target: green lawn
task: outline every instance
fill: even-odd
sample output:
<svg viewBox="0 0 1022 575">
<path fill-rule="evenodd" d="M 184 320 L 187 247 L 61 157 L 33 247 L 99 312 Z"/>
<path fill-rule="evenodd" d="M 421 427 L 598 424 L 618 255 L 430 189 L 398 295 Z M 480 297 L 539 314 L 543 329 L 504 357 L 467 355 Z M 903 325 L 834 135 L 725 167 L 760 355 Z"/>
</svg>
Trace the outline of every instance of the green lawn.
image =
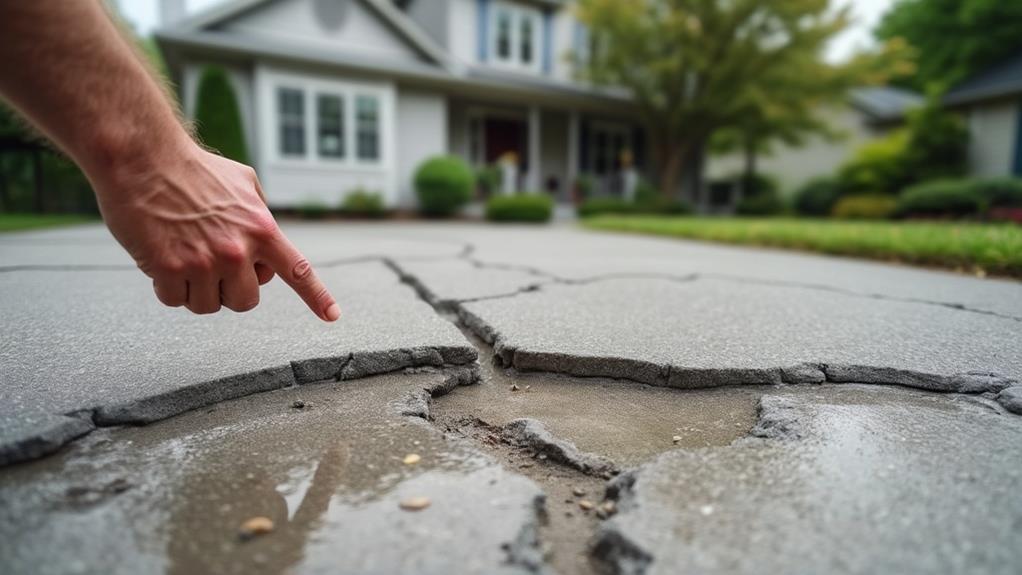
<svg viewBox="0 0 1022 575">
<path fill-rule="evenodd" d="M 590 229 L 629 232 L 730 243 L 787 248 L 943 267 L 1022 278 L 1022 226 L 1011 224 L 992 224 L 949 222 L 928 222 L 846 221 L 770 218 L 712 218 L 645 216 L 602 216 L 583 220 L 583 224 Z"/>
<path fill-rule="evenodd" d="M 0 232 L 5 232 L 64 226 L 99 220 L 97 216 L 74 214 L 22 214 L 0 213 Z"/>
</svg>

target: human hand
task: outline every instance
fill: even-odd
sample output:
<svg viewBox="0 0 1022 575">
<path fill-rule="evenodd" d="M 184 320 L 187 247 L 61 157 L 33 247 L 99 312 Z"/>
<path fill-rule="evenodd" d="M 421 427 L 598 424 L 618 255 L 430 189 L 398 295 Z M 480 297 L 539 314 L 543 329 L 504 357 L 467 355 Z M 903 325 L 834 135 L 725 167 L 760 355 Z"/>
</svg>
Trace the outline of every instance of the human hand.
<svg viewBox="0 0 1022 575">
<path fill-rule="evenodd" d="M 131 255 L 142 272 L 153 279 L 155 294 L 163 304 L 174 307 L 184 306 L 196 314 L 216 313 L 223 306 L 238 312 L 249 311 L 259 303 L 259 287 L 279 275 L 321 320 L 336 321 L 341 310 L 307 261 L 280 230 L 264 202 L 254 169 L 206 151 L 190 140 L 163 148 L 157 157 L 118 162 L 93 182 L 105 221 L 114 236 Z"/>
</svg>

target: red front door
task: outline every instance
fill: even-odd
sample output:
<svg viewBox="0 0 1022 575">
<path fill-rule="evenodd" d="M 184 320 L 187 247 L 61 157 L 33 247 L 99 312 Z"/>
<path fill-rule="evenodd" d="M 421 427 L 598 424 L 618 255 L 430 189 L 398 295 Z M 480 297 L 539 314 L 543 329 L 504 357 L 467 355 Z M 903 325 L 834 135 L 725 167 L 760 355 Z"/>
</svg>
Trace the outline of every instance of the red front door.
<svg viewBox="0 0 1022 575">
<path fill-rule="evenodd" d="M 506 152 L 516 153 L 519 169 L 523 171 L 527 169 L 528 152 L 527 147 L 527 123 L 522 120 L 499 118 L 487 118 L 484 122 L 485 160 L 488 165 L 495 164 Z"/>
</svg>

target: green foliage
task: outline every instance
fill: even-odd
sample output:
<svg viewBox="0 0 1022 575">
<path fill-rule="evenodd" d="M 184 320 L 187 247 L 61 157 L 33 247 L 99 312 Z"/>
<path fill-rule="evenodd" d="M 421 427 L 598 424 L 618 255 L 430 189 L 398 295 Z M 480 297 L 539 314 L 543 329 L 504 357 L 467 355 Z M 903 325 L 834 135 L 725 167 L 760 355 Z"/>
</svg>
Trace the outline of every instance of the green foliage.
<svg viewBox="0 0 1022 575">
<path fill-rule="evenodd" d="M 692 213 L 692 207 L 685 202 L 657 196 L 648 200 L 631 202 L 618 198 L 592 198 L 581 204 L 578 209 L 578 215 L 583 218 L 591 217 L 604 214 L 651 214 L 674 215 L 684 215 Z"/>
<path fill-rule="evenodd" d="M 486 218 L 491 221 L 500 222 L 519 222 L 540 223 L 549 221 L 553 213 L 554 203 L 549 196 L 538 193 L 528 194 L 500 196 L 495 196 L 489 199 L 486 206 Z"/>
<path fill-rule="evenodd" d="M 471 198 L 475 179 L 471 169 L 462 159 L 452 156 L 439 156 L 426 160 L 418 169 L 414 178 L 414 183 L 422 211 L 429 216 L 446 216 L 452 214 L 467 203 Z"/>
<path fill-rule="evenodd" d="M 378 218 L 382 217 L 386 214 L 386 210 L 382 196 L 378 193 L 371 192 L 360 189 L 357 189 L 346 195 L 341 205 L 341 211 L 348 215 L 369 218 Z"/>
<path fill-rule="evenodd" d="M 8 213 L 0 212 L 0 232 L 6 232 L 66 226 L 89 222 L 94 222 L 98 221 L 97 217 L 83 214 L 42 214 Z"/>
<path fill-rule="evenodd" d="M 1022 22 L 1022 3 L 1014 0 L 906 0 L 895 4 L 883 18 L 875 32 L 879 39 L 903 38 L 914 49 L 917 69 L 914 75 L 906 78 L 905 84 L 920 91 L 933 87 L 944 90 L 1000 61 L 1019 49 L 1019 27 Z"/>
<path fill-rule="evenodd" d="M 743 197 L 737 204 L 735 208 L 736 214 L 746 216 L 769 216 L 782 214 L 785 210 L 785 205 L 779 194 L 775 191 L 766 191 L 750 197 Z"/>
<path fill-rule="evenodd" d="M 323 219 L 331 213 L 331 208 L 324 202 L 318 199 L 312 198 L 303 201 L 296 209 L 298 215 L 303 218 L 313 220 Z"/>
<path fill-rule="evenodd" d="M 898 200 L 890 196 L 871 194 L 846 196 L 837 201 L 832 210 L 832 216 L 839 219 L 887 219 L 894 215 L 898 207 Z"/>
<path fill-rule="evenodd" d="M 906 189 L 899 199 L 898 208 L 898 214 L 906 216 L 955 217 L 979 215 L 985 207 L 983 198 L 978 194 L 975 186 L 964 180 L 941 180 L 916 185 Z"/>
<path fill-rule="evenodd" d="M 199 82 L 196 113 L 195 119 L 199 138 L 205 145 L 217 151 L 225 157 L 247 165 L 249 160 L 240 113 L 234 90 L 224 69 L 216 66 L 209 66 L 204 69 Z"/>
<path fill-rule="evenodd" d="M 978 269 L 1022 278 L 1022 227 L 1014 224 L 986 224 L 953 222 L 887 221 L 848 221 L 771 218 L 766 219 L 637 217 L 633 216 L 605 216 L 586 220 L 583 225 L 595 229 L 631 232 L 741 244 L 778 247 L 956 268 Z"/>
<path fill-rule="evenodd" d="M 627 214 L 634 213 L 634 204 L 619 198 L 594 198 L 584 201 L 578 208 L 578 213 L 579 217 L 585 218 L 603 214 Z"/>
<path fill-rule="evenodd" d="M 989 208 L 1022 208 L 1022 179 L 1004 177 L 1000 178 L 977 180 L 970 180 L 969 185 L 975 195 L 984 201 Z"/>
<path fill-rule="evenodd" d="M 647 181 L 644 179 L 640 179 L 635 188 L 635 202 L 642 204 L 655 203 L 661 199 L 661 195 L 659 191 Z"/>
<path fill-rule="evenodd" d="M 909 136 L 908 130 L 897 130 L 883 138 L 866 144 L 856 150 L 851 160 L 840 169 L 838 176 L 841 188 L 851 193 L 879 193 L 895 195 L 913 180 L 905 160 Z"/>
<path fill-rule="evenodd" d="M 841 67 L 831 65 L 821 57 L 827 42 L 848 26 L 848 9 L 831 10 L 827 0 L 753 0 L 682 2 L 671 0 L 580 0 L 577 4 L 577 16 L 588 29 L 591 42 L 586 54 L 574 54 L 584 78 L 597 84 L 625 87 L 632 93 L 660 158 L 659 186 L 667 195 L 675 190 L 686 170 L 699 170 L 701 151 L 717 129 L 732 127 L 742 129 L 746 123 L 756 128 L 769 123 L 790 124 L 807 119 L 814 102 L 839 96 L 852 80 Z"/>
<path fill-rule="evenodd" d="M 793 204 L 796 213 L 807 216 L 825 216 L 830 214 L 833 207 L 841 194 L 841 186 L 837 179 L 832 177 L 821 177 L 809 181 L 795 192 Z"/>
<path fill-rule="evenodd" d="M 967 169 L 967 158 L 968 130 L 959 116 L 944 110 L 936 96 L 931 96 L 926 105 L 908 113 L 908 128 L 909 134 L 904 155 L 907 170 L 915 181 L 923 181 L 964 176 Z"/>
<path fill-rule="evenodd" d="M 477 170 L 475 175 L 476 189 L 486 195 L 492 195 L 498 193 L 501 187 L 502 179 L 501 169 L 497 166 L 485 166 Z"/>
<path fill-rule="evenodd" d="M 580 174 L 575 183 L 577 193 L 579 198 L 584 200 L 590 198 L 595 185 L 593 178 L 587 174 Z"/>
</svg>

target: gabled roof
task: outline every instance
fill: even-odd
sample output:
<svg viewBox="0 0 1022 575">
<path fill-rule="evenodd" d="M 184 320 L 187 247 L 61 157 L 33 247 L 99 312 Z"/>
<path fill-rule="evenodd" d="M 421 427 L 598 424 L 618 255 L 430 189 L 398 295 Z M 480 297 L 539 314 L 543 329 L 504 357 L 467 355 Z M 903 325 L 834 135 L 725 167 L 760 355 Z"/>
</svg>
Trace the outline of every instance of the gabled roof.
<svg viewBox="0 0 1022 575">
<path fill-rule="evenodd" d="M 403 37 L 410 44 L 433 62 L 448 69 L 452 64 L 445 50 L 438 45 L 403 13 L 388 0 L 360 0 Z M 263 5 L 277 0 L 229 0 L 196 14 L 180 22 L 158 31 L 157 35 L 180 36 L 182 32 L 198 32 L 210 29 Z"/>
<path fill-rule="evenodd" d="M 945 95 L 944 99 L 945 105 L 954 106 L 967 104 L 999 97 L 1022 94 L 1022 49 L 1010 58 L 967 79 L 956 86 Z"/>
<path fill-rule="evenodd" d="M 851 90 L 849 95 L 852 106 L 869 116 L 871 120 L 882 123 L 901 120 L 909 109 L 923 105 L 924 99 L 922 95 L 908 90 L 889 86 L 877 86 L 875 87 L 864 87 Z"/>
</svg>

